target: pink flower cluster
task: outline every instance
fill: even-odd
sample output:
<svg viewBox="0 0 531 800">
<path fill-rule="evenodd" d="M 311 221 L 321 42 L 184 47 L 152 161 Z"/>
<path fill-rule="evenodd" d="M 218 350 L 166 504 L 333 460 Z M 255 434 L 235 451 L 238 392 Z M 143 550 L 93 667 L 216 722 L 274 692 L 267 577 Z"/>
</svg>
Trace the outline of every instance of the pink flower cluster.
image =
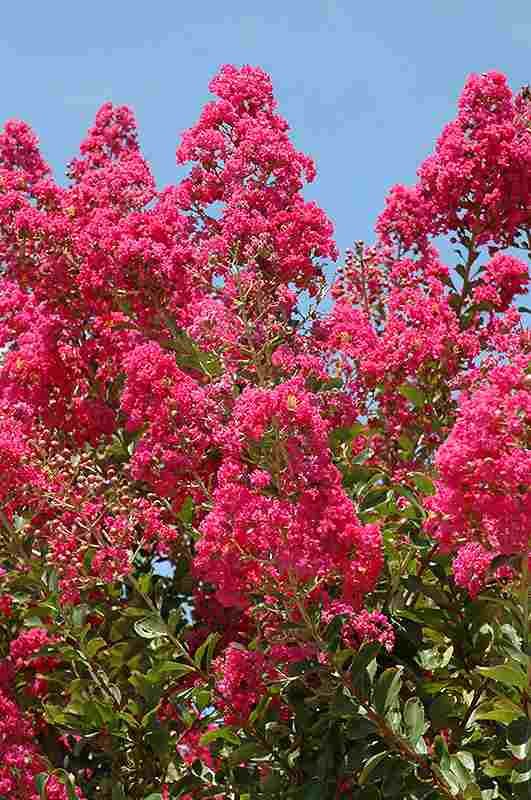
<svg viewBox="0 0 531 800">
<path fill-rule="evenodd" d="M 24 702 L 38 710 L 49 691 L 48 674 L 58 667 L 46 627 L 17 629 L 20 598 L 10 591 L 10 581 L 26 568 L 25 545 L 43 573 L 57 576 L 61 604 L 99 606 L 86 622 L 99 625 L 107 601 L 126 604 L 135 565 L 163 555 L 176 565 L 192 609 L 182 637 L 192 654 L 216 632 L 214 708 L 228 725 L 243 726 L 278 676 L 309 659 L 325 670 L 329 662 L 317 627 L 342 614 L 342 645 L 355 649 L 374 641 L 390 652 L 396 638 L 390 621 L 365 598 L 378 584 L 385 558 L 380 515 L 389 514 L 395 531 L 419 496 L 414 478 L 438 468 L 427 531 L 454 559 L 455 581 L 474 595 L 493 577 L 510 578 L 510 568 L 491 563 L 498 556 L 528 556 L 531 509 L 529 338 L 513 302 L 529 285 L 529 267 L 506 248 L 529 249 L 531 155 L 529 97 L 513 94 L 498 73 L 470 77 L 461 98 L 457 118 L 447 126 L 412 188 L 394 187 L 378 222 L 376 247 L 356 243 L 339 274 L 330 311 L 319 311 L 326 262 L 337 258 L 332 226 L 323 211 L 303 196 L 304 184 L 316 176 L 312 160 L 294 148 L 286 121 L 278 114 L 269 77 L 259 68 L 223 66 L 210 85 L 215 96 L 177 148 L 177 162 L 190 168 L 181 184 L 158 191 L 140 148 L 133 113 L 125 107 L 103 106 L 69 169 L 69 185 L 55 183 L 28 126 L 10 121 L 0 136 L 0 437 L 2 526 L 24 544 L 6 554 L 0 599 L 0 623 L 10 634 L 8 666 L 25 677 Z M 0 693 L 0 795 L 35 800 L 34 775 L 47 767 L 36 746 L 32 714 L 20 711 L 8 680 Z M 201 741 L 203 717 L 191 717 L 176 746 L 182 761 L 216 767 L 214 756 Z M 443 233 L 462 254 L 456 272 L 443 264 L 433 241 Z M 166 692 L 158 721 L 178 728 L 180 711 Z M 390 494 L 375 513 L 362 502 L 382 487 Z M 292 713 L 277 697 L 270 707 L 282 720 Z M 48 795 L 62 799 L 63 786 L 51 780 Z M 364 469 L 373 483 L 359 487 Z M 191 688 L 196 674 L 178 684 Z"/>
<path fill-rule="evenodd" d="M 12 680 L 18 669 L 30 666 L 41 671 L 52 670 L 56 664 L 52 659 L 42 658 L 38 659 L 36 654 L 50 641 L 46 631 L 40 628 L 33 628 L 19 635 L 10 645 L 10 658 L 2 663 L 0 683 L 0 796 L 20 800 L 40 800 L 35 780 L 38 774 L 49 771 L 49 766 L 38 745 L 38 734 L 43 725 L 18 706 L 12 693 Z M 47 796 L 52 800 L 68 800 L 68 789 L 54 775 L 47 780 Z M 28 694 L 38 696 L 38 684 L 43 682 L 43 678 L 36 678 L 28 688 Z M 82 798 L 81 792 L 76 788 L 77 798 Z"/>
<path fill-rule="evenodd" d="M 236 645 L 230 645 L 226 650 L 219 664 L 221 677 L 216 684 L 216 691 L 219 698 L 218 705 L 223 715 L 225 723 L 231 725 L 238 725 L 245 724 L 250 712 L 262 697 L 265 686 L 264 679 L 266 660 L 263 654 L 257 651 L 249 651 Z"/>
<path fill-rule="evenodd" d="M 327 439 L 328 427 L 319 404 L 319 398 L 305 390 L 298 379 L 280 384 L 272 390 L 247 388 L 235 403 L 231 427 L 227 428 L 224 439 L 227 456 L 218 474 L 214 509 L 203 519 L 195 564 L 198 575 L 216 586 L 218 599 L 222 604 L 246 606 L 255 591 L 292 590 L 316 580 L 325 586 L 341 586 L 344 597 L 360 606 L 365 593 L 374 587 L 382 566 L 381 536 L 376 526 L 361 526 L 357 520 L 352 502 L 342 487 L 340 473 L 332 462 Z"/>
<path fill-rule="evenodd" d="M 48 766 L 36 743 L 37 730 L 29 717 L 22 712 L 3 687 L 0 691 L 0 795 L 11 800 L 39 800 L 40 795 L 36 787 L 35 776 L 47 771 Z M 67 800 L 69 795 L 66 787 L 56 776 L 50 776 L 47 782 L 46 788 L 48 800 Z M 81 792 L 76 789 L 76 796 L 81 799 Z"/>
<path fill-rule="evenodd" d="M 205 107 L 198 123 L 185 134 L 177 153 L 178 163 L 195 162 L 190 176 L 181 183 L 177 196 L 180 206 L 186 210 L 200 209 L 202 225 L 197 231 L 200 263 L 225 278 L 230 277 L 233 263 L 242 265 L 244 277 L 262 273 L 265 281 L 286 284 L 291 281 L 300 286 L 307 286 L 320 274 L 315 259 L 337 256 L 331 236 L 333 227 L 315 204 L 305 202 L 299 193 L 305 179 L 311 181 L 316 175 L 312 160 L 295 150 L 288 137 L 288 125 L 275 111 L 271 80 L 262 70 L 250 67 L 239 69 L 227 64 L 211 82 L 210 89 L 220 98 Z M 214 204 L 221 204 L 221 213 L 214 215 L 208 213 Z"/>
<path fill-rule="evenodd" d="M 503 253 L 497 253 L 486 265 L 479 285 L 474 292 L 474 299 L 479 302 L 485 302 L 498 311 L 506 311 L 516 296 L 524 294 L 530 282 L 529 268 L 527 264 L 513 256 Z"/>
<path fill-rule="evenodd" d="M 202 473 L 208 460 L 207 451 L 213 440 L 213 432 L 217 426 L 219 411 L 214 403 L 209 400 L 208 393 L 197 381 L 177 367 L 174 355 L 152 342 L 135 348 L 127 357 L 124 364 L 126 381 L 121 400 L 121 409 L 126 417 L 127 430 L 145 429 L 144 433 L 136 447 L 131 463 L 131 474 L 134 479 L 148 482 L 157 493 L 163 496 L 171 496 L 177 492 L 181 500 L 191 491 L 190 482 L 196 472 Z"/>
<path fill-rule="evenodd" d="M 529 138 L 529 103 L 524 95 L 513 96 L 505 78 L 501 73 L 492 72 L 485 75 L 469 77 L 459 101 L 458 117 L 446 126 L 432 155 L 424 162 L 419 171 L 419 182 L 414 189 L 395 187 L 377 226 L 383 241 L 388 244 L 400 241 L 407 248 L 415 245 L 422 247 L 428 235 L 463 229 L 473 231 L 477 245 L 492 241 L 505 246 L 512 244 L 515 234 L 530 223 L 531 167 L 531 146 Z"/>
<path fill-rule="evenodd" d="M 391 624 L 385 615 L 378 611 L 369 611 L 365 609 L 358 611 L 348 604 L 340 601 L 332 601 L 325 607 L 322 618 L 325 623 L 331 622 L 334 617 L 341 615 L 344 619 L 341 634 L 344 645 L 357 650 L 364 644 L 370 642 L 379 642 L 389 653 L 393 649 L 395 641 L 395 634 Z"/>
<path fill-rule="evenodd" d="M 434 418 L 451 421 L 451 391 L 459 389 L 467 372 L 474 370 L 481 353 L 506 358 L 509 339 L 512 354 L 528 347 L 519 315 L 511 303 L 529 287 L 529 265 L 504 249 L 511 247 L 527 251 L 531 201 L 531 138 L 529 134 L 530 105 L 527 93 L 513 95 L 504 77 L 496 72 L 470 77 L 462 93 L 457 118 L 445 128 L 432 155 L 421 165 L 415 187 L 394 186 L 376 226 L 379 239 L 375 247 L 367 248 L 360 243 L 348 255 L 333 291 L 336 303 L 319 332 L 324 351 L 328 351 L 365 407 L 375 431 L 366 444 L 373 452 L 373 463 L 390 467 L 397 478 L 424 466 L 425 460 L 445 439 L 447 424 L 433 425 Z M 461 262 L 454 273 L 442 263 L 434 244 L 441 235 L 449 235 L 451 245 L 459 254 Z M 410 442 L 406 457 L 395 444 L 402 439 Z"/>
<path fill-rule="evenodd" d="M 429 529 L 445 551 L 457 550 L 455 569 L 456 581 L 475 595 L 485 582 L 488 567 L 497 556 L 528 555 L 530 545 L 529 521 L 531 517 L 531 451 L 529 447 L 531 430 L 531 395 L 529 376 L 518 367 L 505 366 L 492 370 L 483 384 L 462 399 L 457 421 L 450 435 L 437 454 L 438 481 L 436 494 L 429 502 L 433 516 L 429 523 Z"/>
</svg>

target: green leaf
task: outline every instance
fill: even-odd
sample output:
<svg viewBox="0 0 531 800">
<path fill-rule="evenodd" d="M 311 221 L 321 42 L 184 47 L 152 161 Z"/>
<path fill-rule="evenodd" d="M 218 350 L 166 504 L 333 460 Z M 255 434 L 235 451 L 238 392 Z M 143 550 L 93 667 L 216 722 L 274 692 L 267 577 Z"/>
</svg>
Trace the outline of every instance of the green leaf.
<svg viewBox="0 0 531 800">
<path fill-rule="evenodd" d="M 129 713 L 125 711 L 118 712 L 118 717 L 126 722 L 129 727 L 136 729 L 139 727 L 139 723 L 137 719 Z"/>
<path fill-rule="evenodd" d="M 449 614 L 442 610 L 433 608 L 417 608 L 413 610 L 409 609 L 400 611 L 399 616 L 419 623 L 426 627 L 449 636 L 454 629 L 455 631 L 455 625 L 452 625 L 451 619 Z"/>
<path fill-rule="evenodd" d="M 88 604 L 81 604 L 74 607 L 72 613 L 72 622 L 75 627 L 83 627 L 87 616 L 90 610 Z"/>
<path fill-rule="evenodd" d="M 191 524 L 193 519 L 194 509 L 194 504 L 192 496 L 188 496 L 184 501 L 178 513 L 178 516 L 184 524 Z"/>
<path fill-rule="evenodd" d="M 179 662 L 165 661 L 150 669 L 146 675 L 146 679 L 152 683 L 156 683 L 166 676 L 172 676 L 176 677 L 194 672 L 195 670 L 193 666 Z"/>
<path fill-rule="evenodd" d="M 376 642 L 370 642 L 363 645 L 358 652 L 353 660 L 351 667 L 351 671 L 354 676 L 361 672 L 364 671 L 369 664 L 378 654 L 381 650 L 381 645 Z"/>
<path fill-rule="evenodd" d="M 160 793 L 151 793 L 151 794 L 145 797 L 144 800 L 162 800 L 162 794 Z"/>
<path fill-rule="evenodd" d="M 522 708 L 516 705 L 506 698 L 501 698 L 494 701 L 487 701 L 480 704 L 474 713 L 473 720 L 493 720 L 507 725 L 517 719 L 524 715 Z"/>
<path fill-rule="evenodd" d="M 373 722 L 365 717 L 358 717 L 349 724 L 347 730 L 347 738 L 354 740 L 359 740 L 374 737 L 377 732 L 377 728 Z"/>
<path fill-rule="evenodd" d="M 334 429 L 330 434 L 330 443 L 332 448 L 336 447 L 344 443 L 349 443 L 355 439 L 361 432 L 365 430 L 365 426 L 357 423 L 349 427 L 342 427 Z"/>
<path fill-rule="evenodd" d="M 531 738 L 531 720 L 525 718 L 521 719 L 518 719 L 511 722 L 507 729 L 507 738 L 510 743 L 514 745 L 525 745 Z"/>
<path fill-rule="evenodd" d="M 409 698 L 405 704 L 403 714 L 407 735 L 410 740 L 413 744 L 417 743 L 424 732 L 425 720 L 424 708 L 421 702 L 418 698 Z"/>
<path fill-rule="evenodd" d="M 444 693 L 440 693 L 434 700 L 429 707 L 428 712 L 433 725 L 436 730 L 440 730 L 449 727 L 450 721 L 451 718 L 456 716 L 456 704 L 452 697 Z"/>
<path fill-rule="evenodd" d="M 326 640 L 329 642 L 328 649 L 333 652 L 337 653 L 341 641 L 340 634 L 343 624 L 347 616 L 343 614 L 338 614 L 331 619 L 326 628 L 325 635 Z"/>
<path fill-rule="evenodd" d="M 35 784 L 41 800 L 46 800 L 46 786 L 49 776 L 48 772 L 42 772 L 35 776 Z"/>
<path fill-rule="evenodd" d="M 513 784 L 528 783 L 531 779 L 531 770 L 527 770 L 526 772 L 519 773 L 516 769 L 512 771 L 510 778 L 510 782 Z M 526 792 L 527 796 L 529 797 L 527 790 Z"/>
<path fill-rule="evenodd" d="M 334 716 L 345 716 L 350 717 L 358 712 L 359 704 L 352 698 L 344 694 L 340 691 L 333 700 L 330 707 L 330 713 Z"/>
<path fill-rule="evenodd" d="M 490 667 L 478 667 L 477 671 L 486 677 L 494 680 L 508 686 L 523 689 L 527 688 L 527 675 L 520 668 L 507 664 Z"/>
<path fill-rule="evenodd" d="M 362 785 L 366 784 L 371 774 L 375 769 L 389 754 L 386 750 L 385 752 L 378 753 L 374 755 L 368 760 L 363 768 L 358 780 L 359 785 L 364 786 Z"/>
<path fill-rule="evenodd" d="M 103 638 L 99 637 L 96 637 L 88 642 L 85 648 L 86 654 L 89 659 L 95 656 L 98 651 L 107 646 L 107 642 Z"/>
<path fill-rule="evenodd" d="M 166 727 L 158 727 L 149 731 L 146 735 L 145 740 L 151 748 L 158 756 L 162 756 L 166 754 L 168 750 L 169 740 L 169 732 Z"/>
<path fill-rule="evenodd" d="M 362 789 L 360 794 L 355 796 L 361 800 L 380 800 L 381 794 L 376 786 L 366 786 Z"/>
<path fill-rule="evenodd" d="M 263 782 L 262 785 L 263 789 L 267 796 L 278 796 L 282 789 L 284 784 L 282 777 L 278 772 L 273 772 L 273 770 Z"/>
<path fill-rule="evenodd" d="M 376 683 L 374 694 L 374 702 L 376 709 L 379 713 L 384 714 L 393 706 L 397 699 L 401 688 L 402 668 L 393 668 L 386 669 Z"/>
<path fill-rule="evenodd" d="M 425 402 L 425 395 L 420 389 L 415 386 L 411 384 L 404 384 L 399 387 L 399 392 L 408 400 L 412 403 L 415 408 L 419 408 L 423 406 Z"/>
<path fill-rule="evenodd" d="M 449 786 L 452 794 L 457 794 L 459 791 L 459 783 L 456 777 L 451 768 L 449 761 L 447 763 L 445 762 L 440 765 L 440 770 L 445 780 Z"/>
<path fill-rule="evenodd" d="M 128 617 L 144 617 L 146 613 L 145 607 L 141 608 L 141 607 L 128 606 L 120 611 L 122 615 Z"/>
<path fill-rule="evenodd" d="M 216 645 L 220 638 L 220 634 L 216 633 L 211 633 L 207 638 L 197 649 L 194 656 L 194 661 L 198 668 L 201 668 L 203 658 L 206 653 L 206 669 L 209 668 Z"/>
<path fill-rule="evenodd" d="M 512 758 L 508 759 L 498 759 L 490 763 L 487 763 L 483 768 L 483 770 L 487 776 L 492 777 L 506 776 L 510 774 L 512 770 L 513 760 Z"/>
<path fill-rule="evenodd" d="M 262 717 L 267 710 L 273 699 L 272 696 L 264 695 L 259 702 L 256 707 L 252 712 L 249 717 L 249 723 L 252 725 L 258 720 Z"/>
<path fill-rule="evenodd" d="M 66 789 L 68 800 L 77 800 L 77 796 L 75 791 L 75 787 L 73 782 L 73 778 L 66 770 L 62 769 L 57 769 L 51 774 L 57 776 Z"/>
<path fill-rule="evenodd" d="M 255 742 L 246 742 L 231 753 L 229 760 L 230 765 L 236 765 L 247 762 L 253 758 L 259 758 L 266 755 L 267 751 L 262 744 Z"/>
<path fill-rule="evenodd" d="M 48 722 L 62 726 L 67 724 L 67 719 L 63 708 L 49 703 L 45 703 L 44 706 L 45 718 Z"/>
<path fill-rule="evenodd" d="M 233 744 L 240 745 L 241 743 L 240 739 L 231 728 L 225 727 L 221 727 L 205 733 L 201 738 L 199 742 L 203 745 L 206 745 L 213 741 L 220 739 L 227 741 Z"/>
<path fill-rule="evenodd" d="M 153 615 L 137 621 L 134 625 L 135 632 L 141 637 L 147 639 L 163 637 L 168 635 L 166 623 L 157 615 L 153 613 Z"/>
<path fill-rule="evenodd" d="M 300 796 L 306 800 L 322 800 L 323 794 L 323 787 L 322 783 L 318 783 L 312 782 L 312 783 L 304 785 L 303 790 L 303 794 Z"/>
<path fill-rule="evenodd" d="M 128 681 L 147 702 L 149 706 L 155 703 L 159 700 L 162 687 L 153 685 L 146 678 L 141 672 L 135 670 L 129 677 Z"/>
<path fill-rule="evenodd" d="M 458 753 L 455 755 L 450 756 L 450 767 L 458 782 L 461 789 L 464 789 L 471 784 L 473 784 L 474 776 L 474 761 L 472 756 L 467 753 Z"/>
<path fill-rule="evenodd" d="M 415 485 L 423 494 L 428 495 L 433 495 L 435 492 L 435 487 L 432 480 L 426 475 L 422 473 L 412 473 L 412 478 Z"/>
<path fill-rule="evenodd" d="M 429 584 L 424 582 L 414 575 L 409 575 L 404 579 L 404 584 L 409 591 L 416 593 L 420 593 L 431 599 L 439 606 L 448 608 L 449 600 L 445 593 L 435 585 Z"/>
<path fill-rule="evenodd" d="M 211 705 L 212 700 L 211 697 L 211 692 L 207 689 L 197 689 L 193 691 L 193 696 L 196 705 L 200 712 L 204 710 L 204 709 Z"/>
</svg>

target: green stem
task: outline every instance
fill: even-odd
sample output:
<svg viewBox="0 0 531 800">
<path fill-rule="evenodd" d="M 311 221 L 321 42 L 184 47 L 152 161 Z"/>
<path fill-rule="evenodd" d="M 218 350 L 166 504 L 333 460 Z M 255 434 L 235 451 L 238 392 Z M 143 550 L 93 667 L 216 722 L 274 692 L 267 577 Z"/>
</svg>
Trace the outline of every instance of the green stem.
<svg viewBox="0 0 531 800">
<path fill-rule="evenodd" d="M 126 580 L 134 589 L 144 601 L 150 610 L 155 614 L 166 629 L 166 634 L 181 656 L 201 675 L 206 678 L 208 677 L 195 663 L 193 659 L 179 639 L 172 633 L 168 625 L 162 616 L 160 611 L 147 594 L 143 592 L 137 580 L 130 574 Z"/>
<path fill-rule="evenodd" d="M 358 697 L 352 684 L 347 678 L 344 683 L 365 710 L 368 718 L 375 723 L 382 738 L 392 750 L 400 755 L 405 762 L 414 763 L 428 775 L 431 783 L 438 791 L 440 795 L 448 800 L 465 800 L 464 794 L 459 791 L 455 794 L 447 782 L 438 764 L 429 756 L 417 752 L 406 738 L 395 732 L 388 723 L 385 717 L 375 711 L 369 704 Z"/>
<path fill-rule="evenodd" d="M 360 698 L 355 689 L 351 679 L 341 668 L 337 673 L 342 683 L 356 699 L 365 710 L 368 718 L 375 723 L 381 736 L 391 749 L 396 752 L 407 762 L 413 763 L 430 775 L 431 782 L 441 795 L 448 800 L 466 800 L 461 792 L 454 793 L 446 780 L 437 763 L 428 756 L 417 752 L 405 738 L 394 731 L 390 726 L 384 716 L 377 713 L 369 703 Z M 295 594 L 297 606 L 308 629 L 314 639 L 325 652 L 326 645 L 297 595 Z"/>
<path fill-rule="evenodd" d="M 459 297 L 459 302 L 457 310 L 458 317 L 461 318 L 465 303 L 471 288 L 471 282 L 470 280 L 472 268 L 480 253 L 475 248 L 475 242 L 476 236 L 472 235 L 471 239 L 467 243 L 466 239 L 461 238 L 461 242 L 468 251 L 468 255 L 466 263 L 464 266 L 465 272 L 463 279 L 463 283 Z"/>
</svg>

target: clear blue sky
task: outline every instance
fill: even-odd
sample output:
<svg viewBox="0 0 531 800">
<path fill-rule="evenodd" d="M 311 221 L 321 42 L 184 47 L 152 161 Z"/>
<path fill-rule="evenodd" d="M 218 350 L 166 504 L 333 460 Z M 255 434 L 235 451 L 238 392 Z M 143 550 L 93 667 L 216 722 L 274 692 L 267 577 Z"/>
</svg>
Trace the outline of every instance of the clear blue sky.
<svg viewBox="0 0 531 800">
<path fill-rule="evenodd" d="M 1 106 L 3 119 L 18 117 L 27 120 L 39 135 L 45 155 L 60 176 L 102 101 L 131 104 L 138 118 L 143 146 L 160 184 L 174 182 L 178 176 L 174 154 L 180 133 L 194 122 L 208 97 L 207 84 L 222 63 L 260 65 L 272 75 L 281 113 L 289 119 L 297 146 L 317 159 L 318 179 L 306 196 L 318 200 L 335 223 L 338 244 L 343 248 L 359 237 L 368 239 L 388 188 L 395 182 L 411 182 L 420 161 L 428 154 L 443 124 L 453 116 L 456 100 L 467 74 L 497 69 L 506 73 L 514 89 L 531 80 L 531 0 L 412 0 L 408 2 L 339 0 L 226 0 L 222 2 L 93 0 L 89 3 L 29 0 L 2 4 L 2 59 Z"/>
</svg>

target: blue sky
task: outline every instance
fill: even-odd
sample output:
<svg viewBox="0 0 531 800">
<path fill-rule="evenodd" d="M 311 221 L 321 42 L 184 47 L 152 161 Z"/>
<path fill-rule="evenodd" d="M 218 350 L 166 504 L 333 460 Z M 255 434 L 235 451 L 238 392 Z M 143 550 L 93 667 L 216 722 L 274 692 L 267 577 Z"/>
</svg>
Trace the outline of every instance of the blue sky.
<svg viewBox="0 0 531 800">
<path fill-rule="evenodd" d="M 2 11 L 2 80 L 0 87 L 2 118 L 21 117 L 31 124 L 40 137 L 44 154 L 60 176 L 102 101 L 131 104 L 139 122 L 142 144 L 160 184 L 174 183 L 178 176 L 174 153 L 180 133 L 194 122 L 208 96 L 207 83 L 222 63 L 260 65 L 272 75 L 281 113 L 290 121 L 296 145 L 316 158 L 319 178 L 306 195 L 318 201 L 334 221 L 338 244 L 343 248 L 359 237 L 370 241 L 374 222 L 392 183 L 413 181 L 417 165 L 430 151 L 443 124 L 453 117 L 456 100 L 468 73 L 497 69 L 506 73 L 514 89 L 531 80 L 531 2 L 527 0 L 415 0 L 409 2 L 337 0 L 291 0 L 204 2 L 95 0 L 90 3 L 36 2 L 4 4 Z"/>
</svg>

